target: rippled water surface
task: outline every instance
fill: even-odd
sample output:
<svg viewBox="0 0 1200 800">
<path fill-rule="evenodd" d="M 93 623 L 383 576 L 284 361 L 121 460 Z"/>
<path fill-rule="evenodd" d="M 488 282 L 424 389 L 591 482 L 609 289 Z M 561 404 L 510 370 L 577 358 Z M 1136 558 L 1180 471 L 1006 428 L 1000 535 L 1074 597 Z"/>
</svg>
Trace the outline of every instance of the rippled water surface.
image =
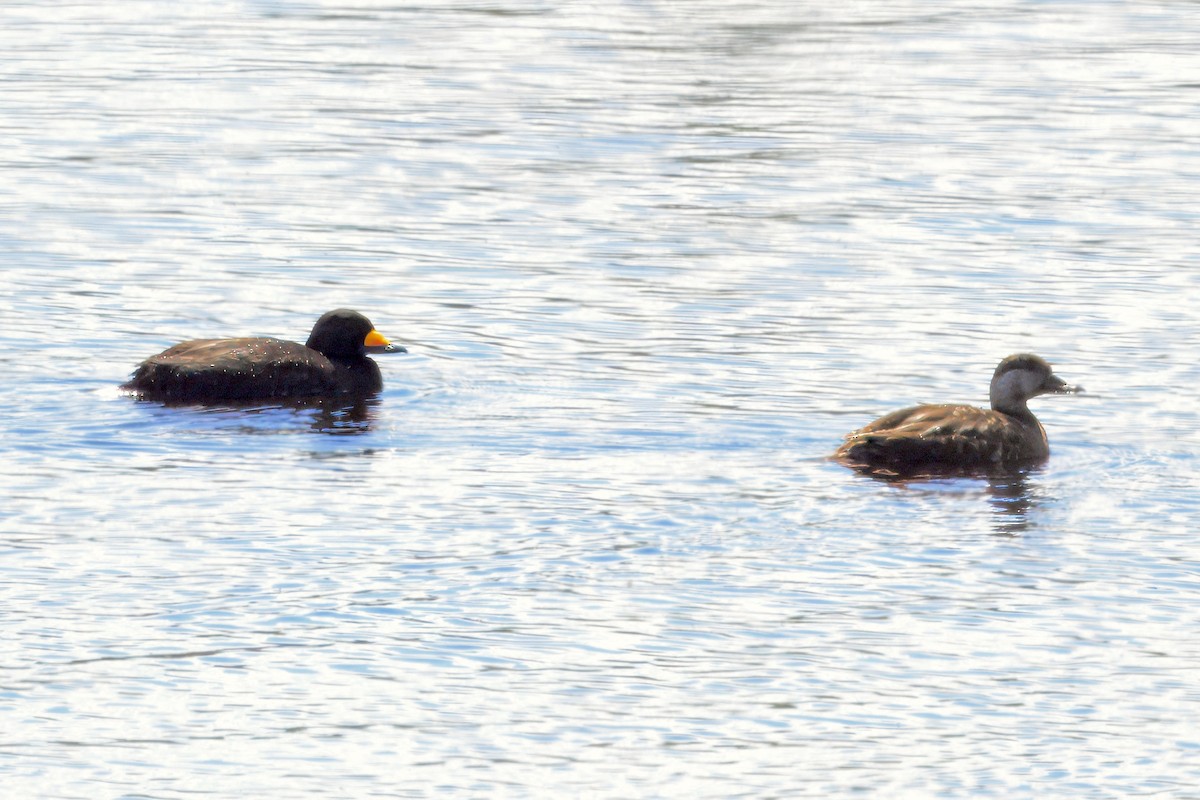
<svg viewBox="0 0 1200 800">
<path fill-rule="evenodd" d="M 1187 2 L 535 2 L 246 2 L 6 4 L 0 12 L 0 396 L 4 400 L 0 582 L 0 784 L 6 797 L 68 798 L 533 796 L 544 797 L 1200 797 L 1200 576 L 1197 569 L 1200 113 L 1200 14 Z M 183 338 L 263 334 L 303 340 L 319 313 L 342 305 L 361 310 L 411 354 L 379 357 L 386 389 L 364 407 L 165 408 L 116 391 L 139 360 Z M 1045 467 L 1005 479 L 881 483 L 826 461 L 844 433 L 886 411 L 923 400 L 983 402 L 995 362 L 1017 351 L 1039 352 L 1088 394 L 1035 400 L 1055 452 Z"/>
</svg>

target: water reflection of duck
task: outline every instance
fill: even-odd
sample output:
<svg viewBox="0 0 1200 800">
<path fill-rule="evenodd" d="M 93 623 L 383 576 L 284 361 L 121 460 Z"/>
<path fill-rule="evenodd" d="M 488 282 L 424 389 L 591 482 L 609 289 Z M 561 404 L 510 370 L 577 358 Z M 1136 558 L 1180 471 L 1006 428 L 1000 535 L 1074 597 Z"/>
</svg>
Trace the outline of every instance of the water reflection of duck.
<svg viewBox="0 0 1200 800">
<path fill-rule="evenodd" d="M 1029 353 L 1007 356 L 997 367 L 990 384 L 991 410 L 970 406 L 945 404 L 916 406 L 891 413 L 850 434 L 834 454 L 834 458 L 855 469 L 882 475 L 969 473 L 1044 460 L 1050 453 L 1044 428 L 1027 407 L 1028 399 L 1044 394 L 1077 393 L 1083 388 L 1068 385 L 1054 374 L 1050 365 L 1040 357 Z"/>
<path fill-rule="evenodd" d="M 1012 536 L 1021 534 L 1036 524 L 1031 519 L 1033 512 L 1040 503 L 1040 496 L 1045 490 L 1043 486 L 1031 486 L 1027 477 L 1037 469 L 1015 469 L 1008 472 L 1000 472 L 989 474 L 987 479 L 989 500 L 993 513 L 993 525 L 996 534 Z"/>
<path fill-rule="evenodd" d="M 382 389 L 381 371 L 367 353 L 407 352 L 403 347 L 389 343 L 363 314 L 340 308 L 320 316 L 305 344 L 273 338 L 244 338 L 197 340 L 180 343 L 142 362 L 122 389 L 152 400 L 195 403 L 258 400 L 274 398 L 345 394 L 368 394 Z"/>
</svg>

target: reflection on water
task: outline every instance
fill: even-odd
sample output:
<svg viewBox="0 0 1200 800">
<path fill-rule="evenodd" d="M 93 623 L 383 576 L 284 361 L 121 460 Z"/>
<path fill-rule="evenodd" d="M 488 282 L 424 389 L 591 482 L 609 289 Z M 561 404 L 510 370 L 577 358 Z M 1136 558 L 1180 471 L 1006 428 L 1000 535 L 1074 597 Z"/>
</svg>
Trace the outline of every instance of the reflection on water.
<svg viewBox="0 0 1200 800">
<path fill-rule="evenodd" d="M 988 485 L 991 505 L 995 515 L 995 532 L 1001 534 L 1020 535 L 1036 524 L 1030 520 L 1030 513 L 1039 504 L 1030 486 L 1027 472 L 1019 471 L 1006 476 L 991 476 L 988 480 Z"/>
<path fill-rule="evenodd" d="M 1190 4 L 1040 2 L 800 4 L 778 0 L 598 3 L 257 2 L 226 4 L 5 4 L 0 187 L 0 398 L 5 404 L 0 576 L 6 741 L 0 784 L 13 798 L 209 794 L 244 797 L 397 796 L 431 790 L 450 796 L 1139 796 L 1198 785 L 1194 715 L 1196 552 L 1200 283 L 1195 244 L 1195 107 L 1200 19 Z M 408 358 L 381 360 L 385 390 L 365 403 L 202 409 L 133 402 L 115 389 L 145 353 L 208 329 L 300 337 L 296 322 L 338 306 L 357 307 L 416 345 Z M 997 359 L 1023 350 L 1039 352 L 1105 400 L 1038 407 L 1054 452 L 1043 468 L 1020 474 L 885 485 L 826 461 L 844 432 L 886 410 L 931 400 L 979 404 Z"/>
<path fill-rule="evenodd" d="M 357 398 L 348 405 L 330 401 L 323 402 L 315 409 L 316 413 L 313 418 L 313 430 L 321 433 L 337 435 L 355 435 L 369 432 L 370 425 L 375 415 L 375 409 L 378 405 L 378 399 Z"/>
<path fill-rule="evenodd" d="M 333 435 L 355 435 L 369 432 L 380 404 L 378 394 L 365 396 L 324 397 L 320 396 L 279 399 L 271 402 L 251 401 L 242 403 L 227 401 L 215 404 L 198 404 L 191 402 L 165 402 L 153 400 L 134 400 L 137 404 L 172 410 L 179 415 L 198 414 L 218 415 L 227 420 L 243 425 L 247 432 L 256 431 L 260 432 L 292 429 L 291 420 L 303 420 L 312 432 Z"/>
<path fill-rule="evenodd" d="M 1043 502 L 1053 502 L 1053 498 L 1046 496 L 1044 488 L 1030 478 L 1037 478 L 1044 469 L 1044 465 L 1011 468 L 1000 468 L 976 475 L 962 475 L 953 473 L 909 475 L 865 470 L 855 470 L 860 477 L 887 486 L 892 486 L 902 490 L 912 488 L 943 490 L 948 492 L 974 494 L 976 488 L 982 486 L 993 513 L 993 527 L 996 534 L 1019 535 L 1027 532 L 1037 524 L 1030 516 Z"/>
</svg>

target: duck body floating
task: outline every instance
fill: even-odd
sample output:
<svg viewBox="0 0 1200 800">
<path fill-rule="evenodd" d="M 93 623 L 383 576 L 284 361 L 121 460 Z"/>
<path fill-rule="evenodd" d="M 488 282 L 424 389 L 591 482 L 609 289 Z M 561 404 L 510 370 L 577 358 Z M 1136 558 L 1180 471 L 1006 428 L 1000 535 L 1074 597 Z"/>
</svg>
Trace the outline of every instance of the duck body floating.
<svg viewBox="0 0 1200 800">
<path fill-rule="evenodd" d="M 194 340 L 178 344 L 140 363 L 131 377 L 121 388 L 144 399 L 181 403 L 244 402 L 280 398 L 346 394 L 371 394 L 383 388 L 380 370 L 367 353 L 408 352 L 379 334 L 365 316 L 349 309 L 338 309 L 320 316 L 305 344 L 268 337 Z"/>
<path fill-rule="evenodd" d="M 1015 354 L 1002 360 L 993 374 L 990 387 L 990 409 L 950 404 L 921 405 L 892 412 L 849 434 L 832 457 L 852 468 L 882 476 L 910 476 L 978 473 L 1036 463 L 1049 457 L 1049 447 L 1044 428 L 1027 406 L 1028 399 L 1045 394 L 1070 394 L 1084 391 L 1081 387 L 1070 385 L 1054 374 L 1050 364 L 1034 354 Z"/>
</svg>

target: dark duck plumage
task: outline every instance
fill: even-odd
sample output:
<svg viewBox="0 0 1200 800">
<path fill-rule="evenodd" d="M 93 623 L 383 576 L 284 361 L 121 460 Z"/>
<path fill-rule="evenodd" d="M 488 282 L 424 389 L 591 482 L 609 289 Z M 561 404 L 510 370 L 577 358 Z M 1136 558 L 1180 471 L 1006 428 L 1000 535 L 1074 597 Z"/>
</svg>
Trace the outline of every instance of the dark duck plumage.
<svg viewBox="0 0 1200 800">
<path fill-rule="evenodd" d="M 383 388 L 380 370 L 367 353 L 407 352 L 380 335 L 365 316 L 349 309 L 338 309 L 322 315 L 314 326 L 306 344 L 272 338 L 244 338 L 197 340 L 180 343 L 142 362 L 122 388 L 150 400 L 196 403 L 232 401 L 251 401 L 278 398 L 344 394 L 370 394 Z"/>
<path fill-rule="evenodd" d="M 1050 453 L 1044 428 L 1027 407 L 1027 400 L 1040 395 L 1082 392 L 1082 387 L 1071 386 L 1055 375 L 1047 361 L 1033 354 L 1017 354 L 1003 358 L 992 377 L 990 389 L 991 410 L 971 406 L 945 404 L 916 406 L 891 413 L 850 434 L 834 454 L 834 458 L 853 468 L 880 475 L 904 475 L 973 473 L 1037 462 L 1045 459 Z"/>
</svg>

